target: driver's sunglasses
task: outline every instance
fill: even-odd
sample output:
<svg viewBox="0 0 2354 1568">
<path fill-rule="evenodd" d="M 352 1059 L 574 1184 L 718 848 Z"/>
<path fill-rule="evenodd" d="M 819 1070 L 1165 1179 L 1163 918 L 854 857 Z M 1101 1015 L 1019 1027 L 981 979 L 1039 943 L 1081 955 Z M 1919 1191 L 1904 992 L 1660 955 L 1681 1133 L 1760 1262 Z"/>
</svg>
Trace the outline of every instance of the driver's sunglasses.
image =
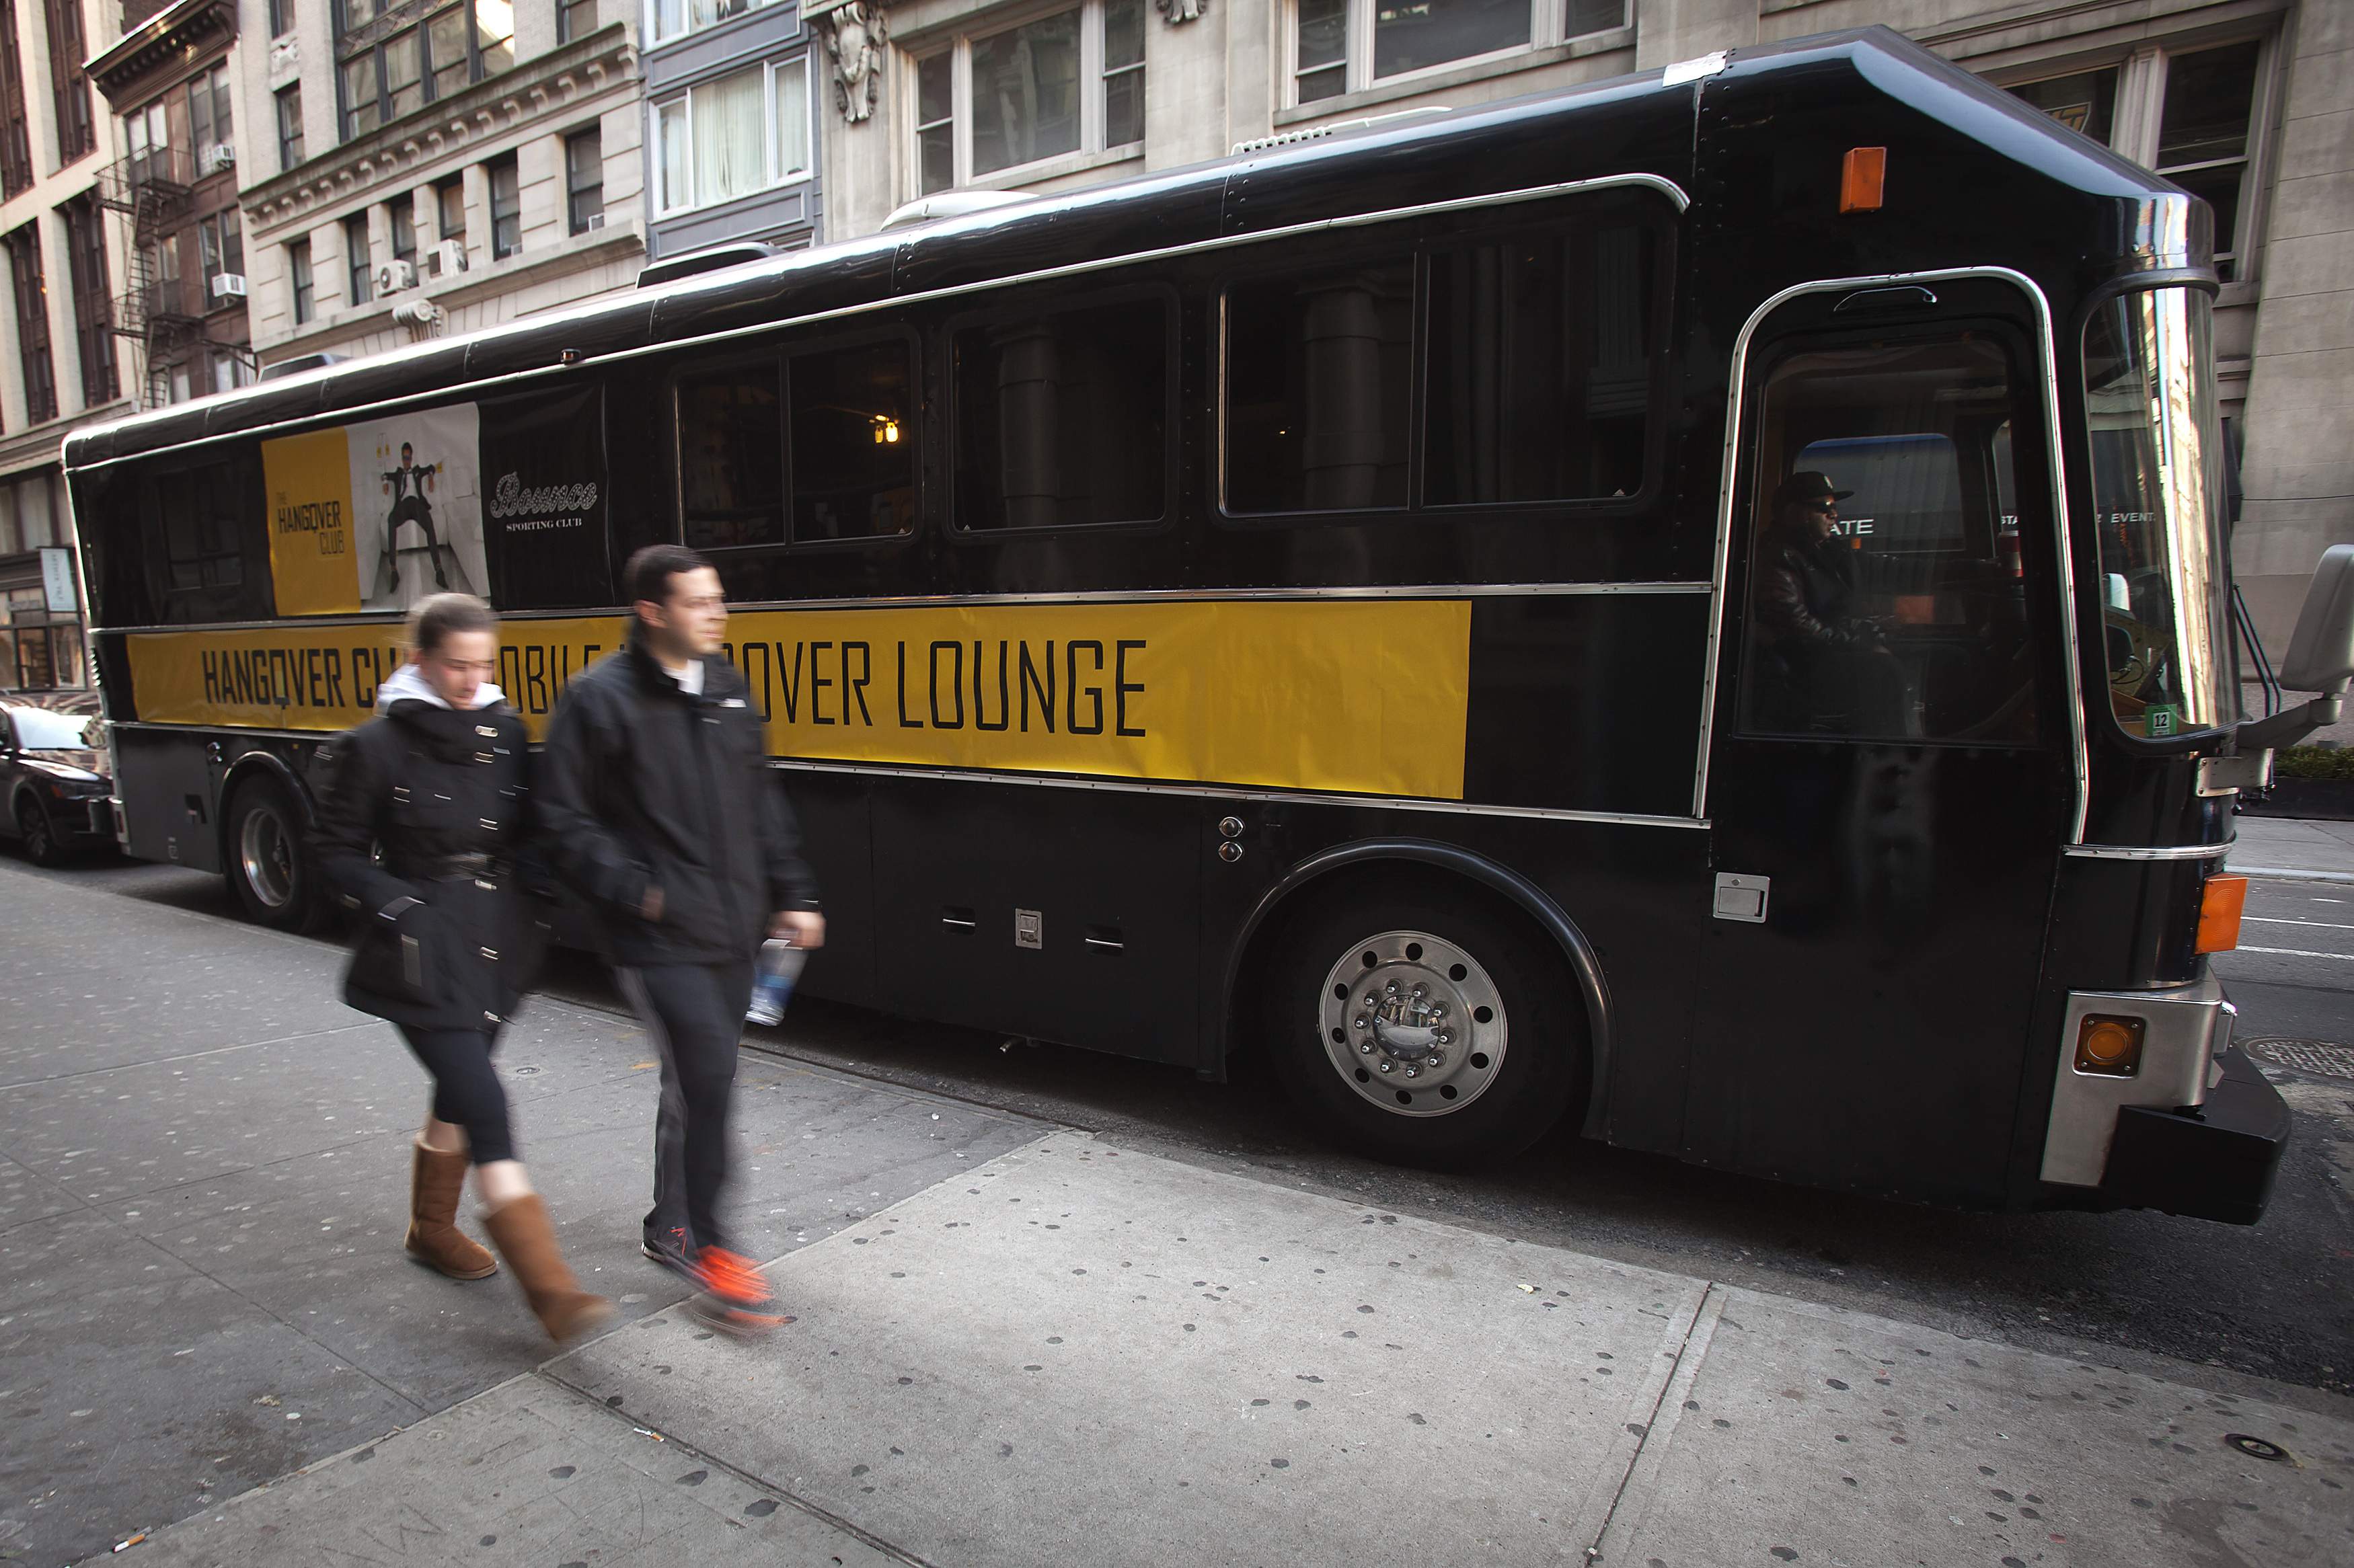
<svg viewBox="0 0 2354 1568">
<path fill-rule="evenodd" d="M 1837 503 L 1835 500 L 1829 498 L 1809 501 L 1804 503 L 1808 509 L 1822 512 L 1829 512 L 1836 509 Z"/>
</svg>

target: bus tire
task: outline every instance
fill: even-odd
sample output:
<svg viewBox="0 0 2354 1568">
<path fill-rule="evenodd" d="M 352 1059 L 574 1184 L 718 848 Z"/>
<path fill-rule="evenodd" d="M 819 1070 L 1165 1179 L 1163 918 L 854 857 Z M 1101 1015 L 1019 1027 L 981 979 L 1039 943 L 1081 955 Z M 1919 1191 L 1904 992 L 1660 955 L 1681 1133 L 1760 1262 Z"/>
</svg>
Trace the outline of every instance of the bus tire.
<svg viewBox="0 0 2354 1568">
<path fill-rule="evenodd" d="M 1582 1094 L 1589 1033 L 1582 993 L 1562 957 L 1530 924 L 1469 887 L 1373 882 L 1353 876 L 1327 891 L 1277 934 L 1261 993 L 1261 1025 L 1277 1075 L 1294 1101 L 1333 1139 L 1385 1162 L 1440 1169 L 1466 1168 L 1518 1154 L 1559 1122 Z"/>
<path fill-rule="evenodd" d="M 241 781 L 232 790 L 227 802 L 224 876 L 242 913 L 253 922 L 281 930 L 302 931 L 311 928 L 319 906 L 302 813 L 289 789 L 271 778 L 255 777 Z"/>
</svg>

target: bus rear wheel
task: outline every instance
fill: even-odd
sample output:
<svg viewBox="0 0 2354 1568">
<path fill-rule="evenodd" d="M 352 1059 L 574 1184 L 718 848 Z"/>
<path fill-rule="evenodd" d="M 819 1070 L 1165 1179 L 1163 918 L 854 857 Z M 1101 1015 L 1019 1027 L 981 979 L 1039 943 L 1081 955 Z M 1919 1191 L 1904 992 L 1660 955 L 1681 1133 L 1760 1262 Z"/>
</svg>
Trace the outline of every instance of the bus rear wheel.
<svg viewBox="0 0 2354 1568">
<path fill-rule="evenodd" d="M 1387 1162 L 1443 1169 L 1469 1167 L 1519 1153 L 1554 1125 L 1578 1098 L 1585 1070 L 1587 1032 L 1582 996 L 1566 966 L 1539 933 L 1474 890 L 1382 889 L 1353 883 L 1289 925 L 1278 939 L 1263 993 L 1263 1025 L 1278 1075 L 1294 1101 L 1337 1141 Z"/>
<path fill-rule="evenodd" d="M 259 924 L 291 932 L 308 929 L 315 917 L 317 903 L 300 811 L 289 789 L 273 779 L 254 777 L 238 785 L 228 798 L 226 818 L 227 835 L 225 875 L 232 894 L 245 916 Z"/>
</svg>

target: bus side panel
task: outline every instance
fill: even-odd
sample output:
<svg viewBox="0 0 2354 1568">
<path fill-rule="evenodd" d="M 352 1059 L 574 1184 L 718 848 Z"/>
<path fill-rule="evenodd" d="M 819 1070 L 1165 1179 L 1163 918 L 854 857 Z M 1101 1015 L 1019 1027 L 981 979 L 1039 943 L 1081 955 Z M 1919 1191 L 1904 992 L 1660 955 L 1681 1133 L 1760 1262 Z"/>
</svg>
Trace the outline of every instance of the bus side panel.
<svg viewBox="0 0 2354 1568">
<path fill-rule="evenodd" d="M 876 888 L 873 856 L 871 780 L 859 775 L 785 769 L 777 775 L 799 821 L 803 855 L 814 870 L 827 923 L 826 946 L 811 957 L 798 987 L 812 994 L 861 1006 L 889 1006 L 889 991 L 878 987 L 875 928 Z"/>
<path fill-rule="evenodd" d="M 874 879 L 876 987 L 884 1005 L 899 1013 L 1193 1066 L 1201 1057 L 1195 970 L 1203 861 L 1213 853 L 1204 824 L 1220 803 L 1194 796 L 928 779 L 873 779 Z"/>
<path fill-rule="evenodd" d="M 219 872 L 217 788 L 220 772 L 210 760 L 209 736 L 204 732 L 136 728 L 114 729 L 115 791 L 121 801 L 124 849 L 134 858 L 175 864 L 207 872 Z"/>
</svg>

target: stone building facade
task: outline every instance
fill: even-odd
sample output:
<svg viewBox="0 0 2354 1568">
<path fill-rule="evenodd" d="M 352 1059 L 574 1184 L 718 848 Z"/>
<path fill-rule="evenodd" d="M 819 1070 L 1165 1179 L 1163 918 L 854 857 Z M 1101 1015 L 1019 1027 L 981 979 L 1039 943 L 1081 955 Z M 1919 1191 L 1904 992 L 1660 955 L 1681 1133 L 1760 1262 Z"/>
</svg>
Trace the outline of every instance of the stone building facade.
<svg viewBox="0 0 2354 1568">
<path fill-rule="evenodd" d="M 240 49 L 241 114 L 270 133 L 242 175 L 252 342 L 264 366 L 321 353 L 354 357 L 487 325 L 632 284 L 646 254 L 637 16 L 619 0 L 512 5 L 507 0 L 248 0 L 270 30 Z"/>
<path fill-rule="evenodd" d="M 1712 51 L 1875 23 L 1889 25 L 2214 202 L 2228 278 L 2216 320 L 2223 410 L 2243 440 L 2244 514 L 2233 545 L 2239 578 L 2271 649 L 2280 652 L 2320 550 L 2354 536 L 2354 6 L 2344 0 L 2100 0 L 1992 5 L 1984 0 L 1443 0 L 1418 6 L 1348 0 L 805 0 L 832 80 L 822 119 L 828 238 L 872 234 L 902 204 L 945 190 L 1056 191 L 1225 155 L 1242 143 L 1434 106 L 1459 107 L 1667 65 Z"/>
<path fill-rule="evenodd" d="M 123 11 L 101 0 L 0 0 L 0 689 L 80 686 L 88 677 L 80 613 L 51 609 L 43 585 L 43 550 L 73 546 L 58 461 L 61 440 L 76 425 L 113 417 L 133 407 L 144 373 L 136 341 L 119 334 L 118 297 L 124 286 L 123 230 L 102 202 L 101 185 L 119 162 L 121 124 L 90 80 L 90 58 L 115 47 L 122 33 Z"/>
</svg>

